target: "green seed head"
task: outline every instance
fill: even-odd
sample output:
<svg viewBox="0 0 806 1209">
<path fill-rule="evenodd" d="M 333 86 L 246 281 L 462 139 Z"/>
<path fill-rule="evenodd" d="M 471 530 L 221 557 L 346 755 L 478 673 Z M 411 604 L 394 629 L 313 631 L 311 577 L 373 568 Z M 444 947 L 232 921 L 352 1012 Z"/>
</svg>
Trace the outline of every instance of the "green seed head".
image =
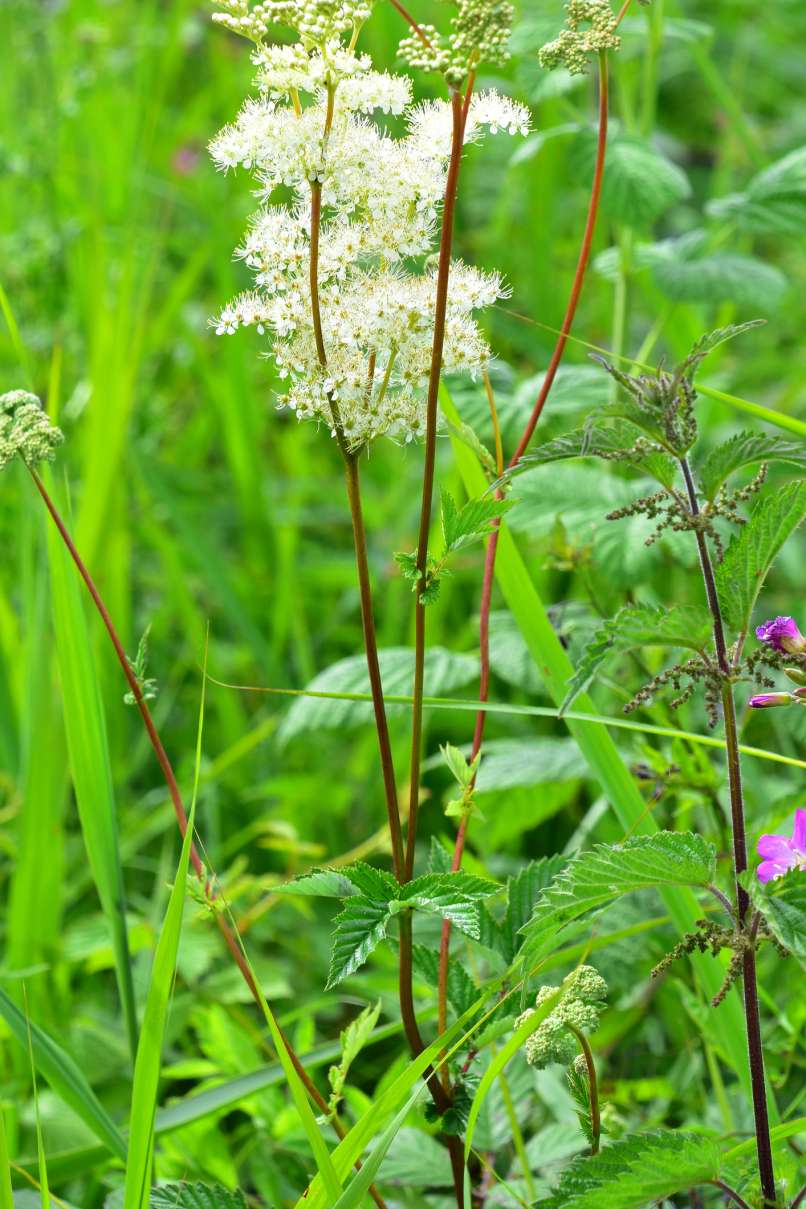
<svg viewBox="0 0 806 1209">
<path fill-rule="evenodd" d="M 52 461 L 57 447 L 64 439 L 61 431 L 51 423 L 37 396 L 23 390 L 14 390 L 0 395 L 0 471 L 19 454 L 27 464 L 34 465 L 42 461 Z"/>
<path fill-rule="evenodd" d="M 616 32 L 617 20 L 608 0 L 570 0 L 566 5 L 566 25 L 555 40 L 545 45 L 539 52 L 540 65 L 549 70 L 562 65 L 572 75 L 585 73 L 591 56 L 607 50 L 617 50 L 620 46 L 620 39 Z"/>
<path fill-rule="evenodd" d="M 568 1066 L 575 1060 L 578 1050 L 578 1042 L 569 1026 L 586 1033 L 596 1029 L 608 990 L 605 980 L 591 966 L 580 966 L 565 979 L 561 988 L 561 997 L 552 1012 L 526 1041 L 525 1050 L 527 1061 L 539 1069 L 553 1062 Z M 539 990 L 536 997 L 537 1009 L 558 989 L 548 984 Z M 516 1028 L 534 1014 L 534 1009 L 530 1009 L 516 1021 Z"/>
</svg>

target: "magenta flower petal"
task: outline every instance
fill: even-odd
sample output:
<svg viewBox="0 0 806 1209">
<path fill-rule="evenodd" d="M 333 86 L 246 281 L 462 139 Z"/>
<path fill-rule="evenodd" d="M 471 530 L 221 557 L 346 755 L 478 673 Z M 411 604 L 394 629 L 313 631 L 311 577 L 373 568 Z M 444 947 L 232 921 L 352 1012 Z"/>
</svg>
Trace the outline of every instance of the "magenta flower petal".
<svg viewBox="0 0 806 1209">
<path fill-rule="evenodd" d="M 806 638 L 802 635 L 794 618 L 787 616 L 779 616 L 773 620 L 767 621 L 756 628 L 756 637 L 762 642 L 781 652 L 800 653 L 806 651 Z"/>
<path fill-rule="evenodd" d="M 758 854 L 767 860 L 778 861 L 788 863 L 795 858 L 791 847 L 791 841 L 784 836 L 775 834 L 764 834 L 759 840 L 757 846 Z"/>
<path fill-rule="evenodd" d="M 763 861 L 758 867 L 757 872 L 758 880 L 762 883 L 766 883 L 782 875 L 785 871 L 780 869 L 776 863 L 771 861 Z"/>
<path fill-rule="evenodd" d="M 795 849 L 804 856 L 806 856 L 806 809 L 797 808 L 795 814 L 795 819 L 793 832 L 792 843 Z"/>
</svg>

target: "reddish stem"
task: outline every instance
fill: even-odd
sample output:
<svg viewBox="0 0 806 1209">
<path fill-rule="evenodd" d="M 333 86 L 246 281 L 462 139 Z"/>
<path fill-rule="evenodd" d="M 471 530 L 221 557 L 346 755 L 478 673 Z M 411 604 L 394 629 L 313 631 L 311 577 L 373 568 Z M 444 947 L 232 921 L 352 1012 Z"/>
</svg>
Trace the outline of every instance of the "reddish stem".
<svg viewBox="0 0 806 1209">
<path fill-rule="evenodd" d="M 182 838 L 186 836 L 188 820 L 174 771 L 157 731 L 149 708 L 107 608 L 52 499 L 36 470 L 26 463 L 27 468 L 68 552 L 88 591 L 110 639 L 119 663 L 136 703 L 169 791 Z M 242 949 L 225 918 L 217 911 L 214 915 L 220 932 L 258 1007 L 262 1009 L 261 997 Z M 280 1034 L 291 1061 L 310 1098 L 325 1115 L 329 1112 L 327 1103 L 307 1073 L 288 1039 L 280 1028 Z M 203 880 L 204 868 L 194 844 L 190 847 L 192 863 L 198 877 Z M 379 1209 L 387 1209 L 385 1203 L 373 1186 L 369 1192 Z M 206 896 L 212 902 L 215 898 L 211 878 L 204 883 Z M 344 1138 L 346 1131 L 335 1116 L 331 1121 L 339 1137 Z M 355 1167 L 360 1170 L 361 1163 L 356 1160 Z"/>
<path fill-rule="evenodd" d="M 406 9 L 398 0 L 390 0 L 393 6 L 410 26 L 418 38 L 427 49 L 434 50 L 433 45 L 417 22 Z"/>
<path fill-rule="evenodd" d="M 600 202 L 608 132 L 608 101 L 609 95 L 607 57 L 603 51 L 599 57 L 599 117 L 596 160 L 586 221 L 578 259 L 563 323 L 543 382 L 528 422 L 508 466 L 512 469 L 524 454 L 532 437 L 555 379 L 575 317 L 589 261 Z M 489 657 L 489 622 L 500 522 L 496 521 L 487 541 L 480 612 L 480 676 L 479 701 L 488 700 L 490 668 Z M 447 993 L 451 924 L 445 920 L 442 930 L 438 982 L 438 1029 L 443 1033 L 447 1022 Z M 461 820 L 456 838 L 451 869 L 455 871 L 461 867 L 469 819 L 468 815 Z M 482 747 L 487 712 L 481 710 L 476 717 L 471 759 L 475 759 Z M 626 0 L 619 21 L 631 1 Z M 499 489 L 495 498 L 502 498 Z"/>
</svg>

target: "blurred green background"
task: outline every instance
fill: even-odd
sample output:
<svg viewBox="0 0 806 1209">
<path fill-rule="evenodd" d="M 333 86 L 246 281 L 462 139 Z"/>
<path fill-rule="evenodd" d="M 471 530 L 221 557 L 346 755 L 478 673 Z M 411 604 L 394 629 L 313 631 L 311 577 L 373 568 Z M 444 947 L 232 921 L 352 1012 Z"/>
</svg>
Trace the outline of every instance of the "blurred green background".
<svg viewBox="0 0 806 1209">
<path fill-rule="evenodd" d="M 360 651 L 360 623 L 349 522 L 337 449 L 326 433 L 275 411 L 273 366 L 254 332 L 216 339 L 207 321 L 248 279 L 232 255 L 255 203 L 246 178 L 215 173 L 205 144 L 236 112 L 252 84 L 247 45 L 212 25 L 204 5 L 183 0 L 4 0 L 0 5 L 0 389 L 33 388 L 67 434 L 53 477 L 69 494 L 75 535 L 132 655 L 150 625 L 149 672 L 160 684 L 154 711 L 185 791 L 190 792 L 205 629 L 210 624 L 210 674 L 223 682 L 300 689 L 331 665 Z M 770 320 L 709 362 L 708 385 L 802 418 L 806 384 L 802 344 L 806 266 L 806 8 L 797 0 L 761 6 L 742 0 L 657 0 L 628 14 L 612 69 L 613 137 L 595 254 L 574 333 L 580 340 L 653 363 L 682 356 L 704 329 L 760 315 Z M 127 1059 L 107 933 L 89 872 L 71 791 L 51 617 L 43 510 L 21 466 L 3 475 L 0 504 L 0 960 L 5 989 L 18 997 L 24 975 L 33 1018 L 62 1039 L 112 1112 L 126 1117 Z M 361 707 L 285 702 L 281 697 L 209 685 L 198 825 L 265 983 L 303 1053 L 333 1038 L 356 1005 L 378 995 L 395 1020 L 393 957 L 382 956 L 340 996 L 323 996 L 329 917 L 271 897 L 274 884 L 315 863 L 387 852 L 374 734 Z M 505 78 L 484 79 L 532 105 L 535 131 L 525 142 L 499 135 L 465 155 L 456 250 L 464 259 L 505 273 L 512 298 L 485 318 L 498 359 L 493 374 L 508 451 L 528 414 L 562 318 L 588 199 L 596 80 L 542 72 L 536 51 L 563 23 L 559 0 L 523 0 Z M 700 600 L 694 561 L 685 538 L 645 548 L 642 521 L 608 525 L 602 515 L 635 495 L 619 468 L 573 464 L 521 479 L 511 526 L 570 651 L 625 600 Z M 469 862 L 497 874 L 586 837 L 620 838 L 561 723 L 501 715 L 489 720 L 490 756 L 481 784 L 485 823 L 473 827 Z M 124 706 L 118 668 L 91 618 L 110 745 L 138 991 L 142 992 L 175 863 L 178 839 L 156 766 L 134 711 Z M 264 1039 L 211 929 L 189 909 L 163 1094 L 166 1100 L 265 1063 Z M 608 956 L 617 990 L 603 1046 L 630 1034 L 614 1061 L 624 1115 L 668 1121 L 725 1110 L 708 1102 L 677 990 L 657 994 L 658 1013 L 649 1019 L 625 954 Z M 277 1087 L 165 1136 L 161 1173 L 238 1180 L 283 1205 L 305 1171 L 304 1139 Z M 413 598 L 392 557 L 415 544 L 421 454 L 385 441 L 375 446 L 362 467 L 381 646 L 410 646 Z M 724 840 L 722 764 L 706 749 L 617 735 L 660 823 L 699 826 Z M 437 646 L 428 692 L 473 698 L 476 693 L 476 620 L 483 551 L 470 548 L 429 615 L 430 640 Z M 537 437 L 575 426 L 611 389 L 582 342 L 572 342 Z M 548 704 L 514 623 L 495 599 L 493 699 Z M 429 712 L 423 836 L 453 834 L 441 806 L 449 787 L 437 744 L 469 742 L 472 712 Z M 778 824 L 803 797 L 801 773 L 781 765 L 747 761 L 752 835 Z M 35 1153 L 27 1055 L 0 1027 L 0 1069 L 14 1155 Z M 746 742 L 801 756 L 806 716 L 784 712 L 744 720 Z M 794 540 L 765 593 L 765 614 L 796 612 L 803 595 L 803 548 Z M 85 1128 L 40 1088 L 48 1152 L 79 1155 L 90 1143 Z M 85 1154 L 54 1183 L 83 1206 L 99 1205 L 110 1182 Z M 780 1086 L 803 1071 L 792 1044 L 804 1006 L 793 999 L 773 1033 Z M 402 22 L 381 0 L 361 44 L 390 67 Z M 759 423 L 733 406 L 703 398 L 699 413 L 707 441 Z M 596 687 L 600 712 L 617 715 L 641 673 L 627 661 Z M 481 386 L 451 383 L 462 416 L 491 441 Z M 373 1048 L 358 1082 L 369 1092 L 401 1049 Z M 400 783 L 406 782 L 407 711 L 399 707 L 392 722 Z M 447 438 L 439 446 L 439 484 L 462 496 Z M 628 958 L 646 965 L 666 946 L 656 933 Z M 701 729 L 704 713 L 695 701 L 676 723 Z M 414 1 L 419 19 L 440 21 L 443 6 Z M 437 95 L 434 79 L 417 80 L 420 95 Z M 650 719 L 676 724 L 664 703 Z"/>
</svg>

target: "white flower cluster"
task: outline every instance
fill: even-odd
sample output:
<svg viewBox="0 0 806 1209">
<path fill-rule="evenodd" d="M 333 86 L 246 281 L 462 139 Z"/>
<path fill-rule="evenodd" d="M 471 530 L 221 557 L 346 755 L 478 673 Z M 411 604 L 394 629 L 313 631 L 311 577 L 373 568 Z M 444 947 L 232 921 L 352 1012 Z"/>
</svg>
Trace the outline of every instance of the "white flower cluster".
<svg viewBox="0 0 806 1209">
<path fill-rule="evenodd" d="M 237 253 L 254 273 L 254 289 L 235 299 L 214 322 L 219 335 L 250 325 L 271 338 L 273 357 L 289 384 L 279 404 L 294 411 L 299 419 L 323 420 L 354 448 L 384 434 L 411 441 L 425 430 L 425 386 L 429 373 L 436 301 L 436 275 L 427 262 L 434 250 L 451 142 L 451 106 L 443 101 L 411 107 L 410 81 L 371 70 L 370 60 L 330 39 L 313 47 L 258 47 L 255 54 L 261 98 L 248 100 L 234 124 L 225 128 L 210 146 L 218 168 L 246 167 L 257 182 L 262 205 Z M 446 372 L 477 372 L 489 360 L 489 350 L 471 314 L 504 295 L 500 278 L 456 263 L 451 272 L 443 365 Z M 526 133 L 528 111 L 506 98 L 488 92 L 474 99 L 468 112 L 466 138 L 475 141 L 485 129 Z M 370 118 L 375 111 L 406 115 L 407 131 L 393 138 Z M 312 189 L 321 208 L 315 260 L 316 298 L 312 296 Z M 314 304 L 318 300 L 325 359 L 314 324 Z M 303 107 L 300 92 L 312 98 Z"/>
<path fill-rule="evenodd" d="M 524 1045 L 528 1063 L 540 1069 L 553 1062 L 569 1065 L 574 1059 L 578 1050 L 578 1043 L 569 1025 L 586 1033 L 597 1029 L 608 991 L 606 982 L 593 967 L 582 965 L 574 970 L 563 982 L 561 996 L 551 1012 L 529 1037 Z M 558 989 L 554 986 L 548 985 L 540 988 L 536 997 L 536 1008 L 540 1008 Z M 514 1022 L 517 1028 L 535 1014 L 535 1009 L 529 1009 Z"/>
</svg>

